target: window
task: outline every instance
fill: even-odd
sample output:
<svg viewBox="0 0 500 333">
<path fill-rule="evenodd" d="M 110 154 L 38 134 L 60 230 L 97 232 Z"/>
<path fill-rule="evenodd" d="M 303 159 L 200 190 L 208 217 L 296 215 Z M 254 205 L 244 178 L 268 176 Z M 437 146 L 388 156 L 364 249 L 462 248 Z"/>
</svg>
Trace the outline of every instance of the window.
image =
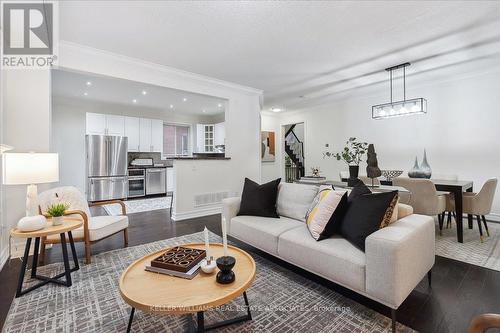
<svg viewBox="0 0 500 333">
<path fill-rule="evenodd" d="M 182 125 L 164 124 L 163 129 L 163 152 L 164 156 L 171 156 L 190 155 L 190 142 L 189 138 L 190 134 L 190 126 L 186 125 Z"/>
</svg>

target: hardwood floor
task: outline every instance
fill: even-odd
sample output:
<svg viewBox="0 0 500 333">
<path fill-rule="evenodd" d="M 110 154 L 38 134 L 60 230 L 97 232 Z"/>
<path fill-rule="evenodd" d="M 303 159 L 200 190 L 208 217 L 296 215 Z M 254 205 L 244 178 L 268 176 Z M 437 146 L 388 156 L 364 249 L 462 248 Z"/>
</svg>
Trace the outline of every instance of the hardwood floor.
<svg viewBox="0 0 500 333">
<path fill-rule="evenodd" d="M 476 315 L 483 313 L 500 313 L 500 272 L 441 257 L 436 257 L 436 263 L 433 269 L 432 278 L 432 289 L 428 286 L 425 278 L 404 302 L 397 312 L 398 321 L 420 332 L 466 332 L 470 320 Z M 148 212 L 130 214 L 129 239 L 129 246 L 137 245 L 201 231 L 206 226 L 213 232 L 221 234 L 220 215 L 216 215 L 177 222 L 173 222 L 169 218 L 167 209 Z M 386 307 L 335 284 L 305 271 L 248 246 L 236 241 L 241 247 L 252 251 L 287 268 L 338 292 L 385 315 L 390 317 L 390 310 Z M 0 329 L 3 325 L 14 296 L 20 265 L 20 259 L 14 259 L 6 264 L 0 273 L 1 291 L 0 296 Z M 122 234 L 118 234 L 93 245 L 92 252 L 94 254 L 124 247 Z M 59 244 L 47 251 L 47 263 L 61 262 L 61 252 Z M 77 243 L 76 246 L 79 257 L 82 258 L 84 254 L 82 243 Z M 496 330 L 487 332 L 500 332 Z M 97 213 L 103 214 L 101 210 Z"/>
</svg>

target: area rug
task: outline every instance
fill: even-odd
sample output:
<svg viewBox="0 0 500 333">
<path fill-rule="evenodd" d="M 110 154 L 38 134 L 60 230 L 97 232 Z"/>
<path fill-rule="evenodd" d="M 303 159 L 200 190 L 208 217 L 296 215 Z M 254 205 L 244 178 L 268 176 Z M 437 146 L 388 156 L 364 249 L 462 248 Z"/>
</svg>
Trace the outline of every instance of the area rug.
<svg viewBox="0 0 500 333">
<path fill-rule="evenodd" d="M 16 332 L 125 332 L 131 308 L 120 297 L 118 286 L 119 277 L 129 264 L 142 256 L 162 248 L 187 242 L 203 242 L 203 232 L 166 240 L 104 253 L 94 256 L 90 265 L 82 265 L 80 270 L 72 274 L 73 286 L 69 288 L 50 284 L 14 300 L 9 312 L 3 331 L 7 333 Z M 257 272 L 255 281 L 247 292 L 252 311 L 253 320 L 224 328 L 217 332 L 266 332 L 270 333 L 295 332 L 390 332 L 391 324 L 390 319 L 327 288 L 322 286 L 255 254 L 251 253 L 256 262 Z M 193 315 L 173 315 L 155 316 L 137 310 L 131 332 L 182 332 L 188 328 L 188 323 Z M 225 311 L 217 310 L 210 310 L 205 313 L 206 324 L 234 317 L 244 304 L 241 297 L 225 306 Z M 41 274 L 53 274 L 62 269 L 62 264 L 53 264 L 38 268 Z M 398 332 L 412 332 L 414 331 L 398 323 Z M 214 234 L 210 234 L 211 242 L 219 242 L 221 238 Z"/>
<path fill-rule="evenodd" d="M 500 224 L 492 222 L 488 223 L 490 237 L 486 237 L 486 232 L 483 227 L 484 242 L 481 244 L 477 223 L 474 219 L 474 229 L 468 229 L 466 218 L 463 227 L 464 242 L 460 244 L 457 240 L 457 234 L 456 225 L 453 221 L 451 228 L 447 229 L 443 228 L 441 236 L 436 222 L 436 254 L 445 257 L 495 270 L 500 272 Z"/>
<path fill-rule="evenodd" d="M 159 198 L 138 199 L 128 200 L 124 201 L 127 210 L 127 214 L 156 210 L 165 209 L 169 209 L 171 203 L 172 197 L 161 197 Z M 122 215 L 121 206 L 118 204 L 114 204 L 110 205 L 103 206 L 106 211 L 109 215 Z"/>
</svg>

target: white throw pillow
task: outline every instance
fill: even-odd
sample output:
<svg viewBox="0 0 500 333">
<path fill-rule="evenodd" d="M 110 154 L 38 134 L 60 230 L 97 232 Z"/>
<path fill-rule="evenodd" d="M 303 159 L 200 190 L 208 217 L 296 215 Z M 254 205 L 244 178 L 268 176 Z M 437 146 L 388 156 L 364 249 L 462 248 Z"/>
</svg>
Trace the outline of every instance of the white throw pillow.
<svg viewBox="0 0 500 333">
<path fill-rule="evenodd" d="M 291 218 L 305 222 L 305 216 L 310 205 L 318 192 L 318 187 L 314 185 L 310 185 L 291 183 L 280 183 L 278 188 L 277 211 L 279 215 Z"/>
</svg>

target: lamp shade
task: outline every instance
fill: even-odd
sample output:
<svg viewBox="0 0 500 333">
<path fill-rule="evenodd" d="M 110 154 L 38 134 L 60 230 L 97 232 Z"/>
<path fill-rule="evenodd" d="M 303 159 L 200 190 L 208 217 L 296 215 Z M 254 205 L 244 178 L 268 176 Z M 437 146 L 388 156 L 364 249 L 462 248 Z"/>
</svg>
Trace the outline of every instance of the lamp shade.
<svg viewBox="0 0 500 333">
<path fill-rule="evenodd" d="M 35 184 L 55 182 L 59 181 L 59 168 L 58 153 L 7 153 L 2 155 L 3 169 L 3 183 L 7 185 L 18 185 Z"/>
</svg>

